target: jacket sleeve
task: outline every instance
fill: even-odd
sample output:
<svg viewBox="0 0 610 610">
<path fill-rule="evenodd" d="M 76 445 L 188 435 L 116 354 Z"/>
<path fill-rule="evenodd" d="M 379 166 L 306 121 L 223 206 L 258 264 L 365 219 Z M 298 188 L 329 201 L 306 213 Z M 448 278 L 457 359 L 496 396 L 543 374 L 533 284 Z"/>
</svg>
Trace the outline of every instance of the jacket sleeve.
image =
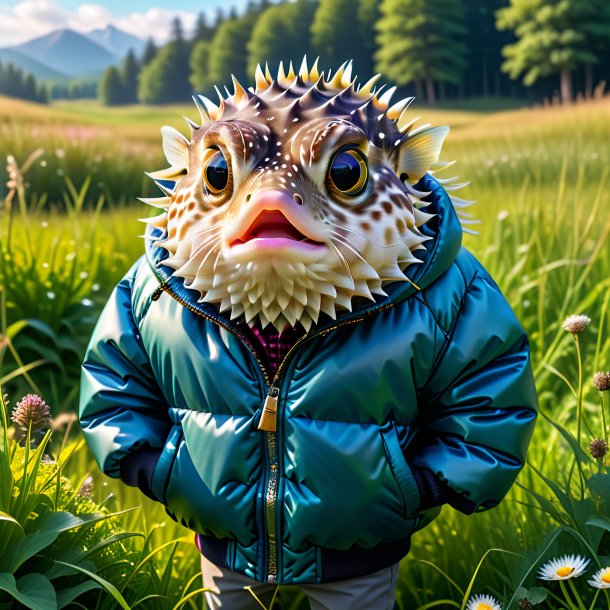
<svg viewBox="0 0 610 610">
<path fill-rule="evenodd" d="M 461 302 L 459 311 L 444 347 L 444 351 L 433 367 L 427 383 L 420 393 L 418 420 L 420 429 L 406 455 L 420 489 L 423 509 L 446 502 L 465 513 L 483 510 L 496 506 L 508 491 L 523 466 L 537 415 L 537 398 L 531 365 L 528 339 L 498 287 L 481 268 L 471 281 Z"/>
<path fill-rule="evenodd" d="M 156 382 L 133 315 L 131 297 L 132 284 L 138 263 L 137 262 L 115 288 L 95 327 L 82 365 L 79 416 L 84 435 L 102 471 L 109 476 L 122 478 L 127 484 L 136 485 L 147 495 L 154 497 L 150 488 L 150 479 L 158 457 L 171 427 L 167 404 Z"/>
</svg>

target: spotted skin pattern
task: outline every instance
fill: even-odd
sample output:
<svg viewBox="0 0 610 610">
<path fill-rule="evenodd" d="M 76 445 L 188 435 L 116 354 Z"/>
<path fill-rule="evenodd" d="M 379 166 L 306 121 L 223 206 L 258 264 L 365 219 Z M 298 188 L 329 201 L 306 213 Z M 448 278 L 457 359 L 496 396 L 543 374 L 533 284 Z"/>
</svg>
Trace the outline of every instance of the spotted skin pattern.
<svg viewBox="0 0 610 610">
<path fill-rule="evenodd" d="M 192 289 L 199 292 L 199 301 L 213 303 L 233 319 L 243 316 L 247 323 L 273 324 L 279 330 L 300 323 L 306 331 L 317 322 L 322 311 L 335 319 L 338 311 L 351 309 L 354 296 L 375 300 L 375 295 L 386 295 L 382 287 L 390 282 L 408 281 L 406 269 L 419 261 L 412 252 L 425 247 L 426 237 L 418 229 L 432 217 L 420 210 L 422 194 L 413 187 L 423 175 L 438 164 L 438 155 L 448 128 L 416 128 L 403 120 L 411 97 L 389 105 L 394 88 L 383 94 L 374 88 L 378 75 L 360 87 L 351 76 L 351 64 L 341 66 L 332 76 L 318 73 L 317 62 L 309 69 L 305 58 L 297 76 L 291 66 L 287 75 L 281 65 L 276 79 L 256 68 L 256 87 L 247 91 L 234 79 L 234 94 L 216 104 L 201 95 L 195 98 L 202 120 L 200 127 L 190 121 L 191 140 L 169 127 L 162 128 L 164 150 L 171 167 L 151 174 L 154 179 L 176 181 L 173 191 L 165 190 L 166 198 L 142 200 L 164 210 L 161 215 L 143 220 L 153 227 L 166 230 L 162 239 L 156 239 L 153 244 L 168 251 L 165 264 Z M 366 185 L 357 195 L 342 194 L 329 178 L 329 168 L 338 150 L 353 149 L 365 158 L 368 169 Z M 246 237 L 249 227 L 267 211 L 280 212 L 300 236 L 301 241 L 290 241 L 288 247 L 248 247 L 261 240 Z M 228 183 L 220 192 L 214 192 L 203 177 L 208 163 L 220 150 L 228 167 Z M 468 203 L 454 198 L 457 205 Z"/>
</svg>

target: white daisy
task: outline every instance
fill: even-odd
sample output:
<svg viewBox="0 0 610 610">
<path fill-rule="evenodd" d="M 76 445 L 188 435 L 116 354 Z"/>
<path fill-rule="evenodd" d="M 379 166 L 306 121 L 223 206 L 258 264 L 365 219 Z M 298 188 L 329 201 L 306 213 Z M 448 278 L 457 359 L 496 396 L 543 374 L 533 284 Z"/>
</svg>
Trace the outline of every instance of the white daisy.
<svg viewBox="0 0 610 610">
<path fill-rule="evenodd" d="M 588 584 L 595 588 L 600 589 L 610 589 L 610 567 L 605 567 L 594 574 L 591 580 L 588 581 Z"/>
<path fill-rule="evenodd" d="M 538 572 L 538 578 L 549 581 L 564 580 L 581 576 L 584 572 L 590 560 L 578 555 L 565 555 L 557 559 L 554 559 L 541 566 Z"/>
<path fill-rule="evenodd" d="M 466 607 L 466 610 L 501 610 L 501 605 L 496 599 L 489 595 L 476 595 L 470 599 Z"/>
</svg>

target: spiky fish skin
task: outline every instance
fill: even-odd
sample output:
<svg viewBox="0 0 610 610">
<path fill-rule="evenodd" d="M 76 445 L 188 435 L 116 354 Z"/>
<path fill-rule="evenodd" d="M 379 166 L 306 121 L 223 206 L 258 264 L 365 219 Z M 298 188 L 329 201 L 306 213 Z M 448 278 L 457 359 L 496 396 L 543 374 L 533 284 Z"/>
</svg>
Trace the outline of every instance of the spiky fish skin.
<svg viewBox="0 0 610 610">
<path fill-rule="evenodd" d="M 396 88 L 375 87 L 379 74 L 360 86 L 352 74 L 351 61 L 326 75 L 304 58 L 297 74 L 290 63 L 287 73 L 281 62 L 275 79 L 258 65 L 255 75 L 255 87 L 247 90 L 233 77 L 233 93 L 224 98 L 218 90 L 218 105 L 202 95 L 193 97 L 201 118 L 200 126 L 189 119 L 190 140 L 172 127 L 162 127 L 164 153 L 171 167 L 149 174 L 154 180 L 176 182 L 172 191 L 159 182 L 165 197 L 141 200 L 163 210 L 160 215 L 142 220 L 165 234 L 153 244 L 169 252 L 164 264 L 191 289 L 199 292 L 198 301 L 212 303 L 233 319 L 242 316 L 248 324 L 272 325 L 279 330 L 299 324 L 308 331 L 323 313 L 335 318 L 340 310 L 351 310 L 354 297 L 376 298 L 388 282 L 408 281 L 407 267 L 420 262 L 415 253 L 429 239 L 418 229 L 433 216 L 422 211 L 424 194 L 414 188 L 424 174 L 436 166 L 448 127 L 415 127 L 415 121 L 405 121 L 411 97 L 390 103 Z M 333 188 L 328 178 L 329 166 L 336 153 L 347 148 L 354 149 L 366 160 L 368 176 L 365 187 L 356 195 L 346 195 Z M 306 240 L 267 240 L 266 248 L 254 243 L 240 243 L 239 236 L 265 211 L 280 212 Z M 220 193 L 211 192 L 202 176 L 208 162 L 219 151 L 225 157 L 229 175 L 227 185 Z M 450 179 L 448 190 L 463 187 Z M 457 200 L 462 207 L 470 202 Z"/>
</svg>

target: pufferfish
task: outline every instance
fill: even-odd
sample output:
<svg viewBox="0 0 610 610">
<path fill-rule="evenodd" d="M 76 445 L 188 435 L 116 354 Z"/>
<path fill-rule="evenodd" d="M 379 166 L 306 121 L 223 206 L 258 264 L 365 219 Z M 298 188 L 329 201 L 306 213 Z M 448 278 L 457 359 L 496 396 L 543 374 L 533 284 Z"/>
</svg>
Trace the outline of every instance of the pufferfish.
<svg viewBox="0 0 610 610">
<path fill-rule="evenodd" d="M 297 75 L 291 63 L 286 74 L 281 62 L 276 77 L 256 66 L 255 87 L 246 89 L 232 76 L 234 91 L 223 96 L 218 89 L 219 105 L 201 95 L 193 96 L 201 117 L 200 126 L 187 119 L 191 132 L 190 140 L 172 127 L 162 127 L 163 149 L 171 167 L 149 174 L 165 192 L 165 197 L 141 200 L 164 210 L 161 215 L 141 220 L 164 232 L 161 238 L 154 238 L 153 245 L 168 251 L 164 264 L 191 289 L 199 293 L 198 302 L 214 304 L 233 319 L 242 316 L 247 324 L 273 325 L 280 333 L 285 326 L 301 325 L 307 332 L 323 312 L 334 319 L 341 310 L 351 310 L 354 297 L 375 300 L 375 295 L 385 296 L 384 286 L 390 282 L 409 281 L 407 268 L 420 262 L 415 253 L 429 238 L 419 230 L 433 216 L 422 210 L 427 193 L 416 190 L 416 185 L 426 172 L 451 164 L 439 162 L 439 154 L 449 127 L 414 126 L 418 119 L 407 120 L 406 114 L 413 97 L 390 103 L 396 88 L 374 87 L 381 76 L 377 75 L 361 86 L 352 75 L 352 62 L 345 63 L 333 73 L 319 72 L 317 59 L 310 69 L 305 57 Z M 449 192 L 463 186 L 453 178 L 442 181 Z M 455 208 L 471 203 L 451 196 Z M 172 190 L 164 186 L 166 180 L 176 184 Z"/>
</svg>

